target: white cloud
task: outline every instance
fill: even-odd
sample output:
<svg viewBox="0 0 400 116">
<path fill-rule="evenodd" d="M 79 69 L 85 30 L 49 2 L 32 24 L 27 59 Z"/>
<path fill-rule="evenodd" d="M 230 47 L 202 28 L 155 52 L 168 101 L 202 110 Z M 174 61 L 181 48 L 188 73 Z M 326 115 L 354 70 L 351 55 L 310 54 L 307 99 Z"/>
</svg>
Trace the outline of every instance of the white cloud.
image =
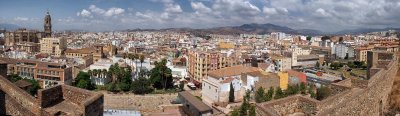
<svg viewBox="0 0 400 116">
<path fill-rule="evenodd" d="M 106 11 L 102 9 L 97 7 L 94 5 L 90 5 L 89 9 L 91 9 L 89 10 L 95 13 L 100 14 L 106 13 L 104 12 Z"/>
<path fill-rule="evenodd" d="M 15 16 L 14 21 L 29 21 L 29 18 L 23 17 L 16 17 Z"/>
<path fill-rule="evenodd" d="M 326 12 L 324 9 L 320 8 L 319 8 L 315 11 L 317 14 L 317 15 L 325 17 L 330 17 L 331 16 L 330 13 Z"/>
<path fill-rule="evenodd" d="M 166 7 L 165 10 L 167 12 L 175 13 L 179 13 L 183 11 L 182 10 L 180 6 L 181 5 L 176 4 L 168 3 L 170 4 L 166 4 L 165 7 Z"/>
<path fill-rule="evenodd" d="M 113 7 L 114 8 L 111 8 L 104 13 L 104 15 L 109 17 L 110 16 L 119 15 L 125 12 L 125 10 L 121 8 L 117 8 Z"/>
<path fill-rule="evenodd" d="M 187 3 L 177 2 L 173 0 L 149 0 L 157 4 L 161 4 L 164 8 L 160 10 L 152 10 L 155 8 L 147 8 L 143 10 L 138 9 L 113 7 L 109 8 L 100 8 L 94 5 L 87 7 L 76 14 L 83 19 L 90 17 L 94 17 L 90 20 L 96 20 L 96 24 L 101 23 L 112 25 L 112 23 L 106 23 L 111 21 L 115 22 L 118 21 L 122 23 L 123 27 L 130 28 L 153 28 L 176 27 L 190 27 L 199 28 L 225 26 L 240 25 L 246 23 L 271 23 L 286 26 L 293 28 L 301 28 L 320 29 L 323 31 L 337 31 L 342 29 L 355 28 L 361 28 L 367 25 L 370 28 L 385 26 L 400 27 L 400 15 L 396 15 L 400 9 L 400 2 L 395 0 L 264 0 L 260 1 L 250 0 L 189 0 L 190 6 L 194 11 L 187 12 L 181 5 L 188 5 Z"/>
<path fill-rule="evenodd" d="M 85 9 L 81 10 L 83 11 L 77 13 L 77 16 L 86 17 L 92 17 L 91 14 L 91 12 Z"/>
<path fill-rule="evenodd" d="M 191 7 L 196 11 L 202 13 L 207 13 L 213 11 L 208 7 L 203 4 L 204 3 L 198 2 L 191 2 Z"/>
<path fill-rule="evenodd" d="M 110 17 L 120 15 L 124 13 L 125 11 L 125 9 L 120 8 L 116 7 L 112 7 L 107 10 L 105 10 L 94 5 L 90 5 L 89 8 L 89 10 L 84 9 L 80 12 L 77 13 L 77 16 L 86 17 L 94 18 L 93 17 L 93 15 L 103 17 L 101 16 Z"/>
<path fill-rule="evenodd" d="M 263 8 L 263 12 L 267 14 L 268 15 L 274 15 L 278 13 L 276 9 L 275 8 L 271 8 L 265 7 Z"/>
</svg>

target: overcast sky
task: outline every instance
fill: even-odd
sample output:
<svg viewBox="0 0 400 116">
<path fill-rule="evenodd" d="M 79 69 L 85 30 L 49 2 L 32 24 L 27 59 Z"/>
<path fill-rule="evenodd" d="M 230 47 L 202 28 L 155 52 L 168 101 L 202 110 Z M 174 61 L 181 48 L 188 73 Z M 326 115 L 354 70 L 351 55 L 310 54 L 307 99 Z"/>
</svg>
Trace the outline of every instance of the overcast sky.
<svg viewBox="0 0 400 116">
<path fill-rule="evenodd" d="M 206 28 L 224 26 L 236 26 L 248 23 L 270 23 L 290 27 L 296 29 L 315 29 L 328 32 L 338 31 L 343 29 L 370 28 L 400 27 L 400 0 L 89 0 L 2 0 L 0 3 L 0 23 L 16 24 L 23 27 L 38 29 L 42 29 L 45 12 L 49 9 L 51 15 L 54 30 L 75 29 L 80 29 L 92 31 L 117 30 L 140 28 L 152 28 L 156 29 L 163 28 L 186 27 L 197 28 Z"/>
</svg>

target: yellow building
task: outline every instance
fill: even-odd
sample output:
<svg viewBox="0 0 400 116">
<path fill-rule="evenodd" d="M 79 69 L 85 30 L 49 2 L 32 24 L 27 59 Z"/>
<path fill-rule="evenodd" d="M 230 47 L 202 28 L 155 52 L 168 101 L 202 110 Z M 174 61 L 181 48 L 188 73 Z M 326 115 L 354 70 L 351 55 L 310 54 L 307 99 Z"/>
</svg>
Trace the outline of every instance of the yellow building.
<svg viewBox="0 0 400 116">
<path fill-rule="evenodd" d="M 355 54 L 357 62 L 358 61 L 366 61 L 367 59 L 367 52 L 370 51 L 371 51 L 375 48 L 372 46 L 366 46 L 364 47 L 359 47 L 355 49 Z"/>
<path fill-rule="evenodd" d="M 288 72 L 284 71 L 286 72 L 278 72 L 278 75 L 280 79 L 279 83 L 280 81 L 280 87 L 282 90 L 286 90 L 288 87 L 289 77 Z"/>
<path fill-rule="evenodd" d="M 231 43 L 225 42 L 219 42 L 219 44 L 218 45 L 220 49 L 231 49 L 235 48 L 235 45 Z"/>
<path fill-rule="evenodd" d="M 215 70 L 227 67 L 234 66 L 240 64 L 239 59 L 239 57 L 235 54 L 231 54 L 231 56 L 226 56 L 228 55 L 223 53 L 212 51 L 213 52 L 193 51 L 189 51 L 188 56 L 189 56 L 188 60 L 189 62 L 188 70 L 190 77 L 196 81 L 201 83 L 203 79 L 207 77 L 209 71 Z"/>
<path fill-rule="evenodd" d="M 57 56 L 61 56 L 66 48 L 67 48 L 67 43 L 65 38 L 42 38 L 44 39 L 40 40 L 40 53 L 45 53 L 51 55 Z"/>
<path fill-rule="evenodd" d="M 77 49 L 69 49 L 65 50 L 65 54 L 67 58 L 81 58 L 91 55 L 95 52 L 95 49 L 91 47 L 87 48 Z"/>
</svg>

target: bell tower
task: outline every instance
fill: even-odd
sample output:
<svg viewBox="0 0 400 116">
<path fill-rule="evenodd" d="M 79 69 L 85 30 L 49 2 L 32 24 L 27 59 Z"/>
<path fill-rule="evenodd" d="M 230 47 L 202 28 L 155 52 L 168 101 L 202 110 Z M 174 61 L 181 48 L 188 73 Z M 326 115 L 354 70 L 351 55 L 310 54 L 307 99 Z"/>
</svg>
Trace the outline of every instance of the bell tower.
<svg viewBox="0 0 400 116">
<path fill-rule="evenodd" d="M 44 19 L 44 29 L 45 37 L 51 37 L 52 31 L 51 18 L 48 10 Z"/>
</svg>

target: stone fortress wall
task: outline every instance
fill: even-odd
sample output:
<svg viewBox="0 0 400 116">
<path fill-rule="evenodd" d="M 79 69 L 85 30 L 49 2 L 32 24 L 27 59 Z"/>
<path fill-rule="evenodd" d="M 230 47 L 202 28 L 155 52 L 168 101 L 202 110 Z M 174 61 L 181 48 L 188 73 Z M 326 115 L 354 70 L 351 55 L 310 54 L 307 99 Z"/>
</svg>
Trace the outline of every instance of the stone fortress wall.
<svg viewBox="0 0 400 116">
<path fill-rule="evenodd" d="M 30 116 L 43 116 L 66 115 L 71 115 L 94 116 L 103 116 L 103 103 L 104 101 L 103 94 L 93 92 L 65 85 L 59 85 L 52 87 L 44 89 L 39 90 L 36 98 L 16 86 L 4 77 L 0 75 L 0 115 Z"/>
<path fill-rule="evenodd" d="M 367 55 L 368 69 L 367 80 L 355 79 L 347 79 L 338 83 L 332 84 L 329 86 L 332 91 L 332 95 L 324 100 L 320 101 L 303 96 L 300 95 L 292 96 L 285 98 L 257 104 L 256 111 L 257 115 L 264 116 L 290 115 L 293 114 L 318 115 L 318 116 L 333 115 L 341 116 L 348 115 L 382 115 L 386 112 L 388 104 L 388 96 L 392 88 L 394 78 L 398 69 L 398 61 L 393 53 L 381 52 L 368 52 Z"/>
</svg>

